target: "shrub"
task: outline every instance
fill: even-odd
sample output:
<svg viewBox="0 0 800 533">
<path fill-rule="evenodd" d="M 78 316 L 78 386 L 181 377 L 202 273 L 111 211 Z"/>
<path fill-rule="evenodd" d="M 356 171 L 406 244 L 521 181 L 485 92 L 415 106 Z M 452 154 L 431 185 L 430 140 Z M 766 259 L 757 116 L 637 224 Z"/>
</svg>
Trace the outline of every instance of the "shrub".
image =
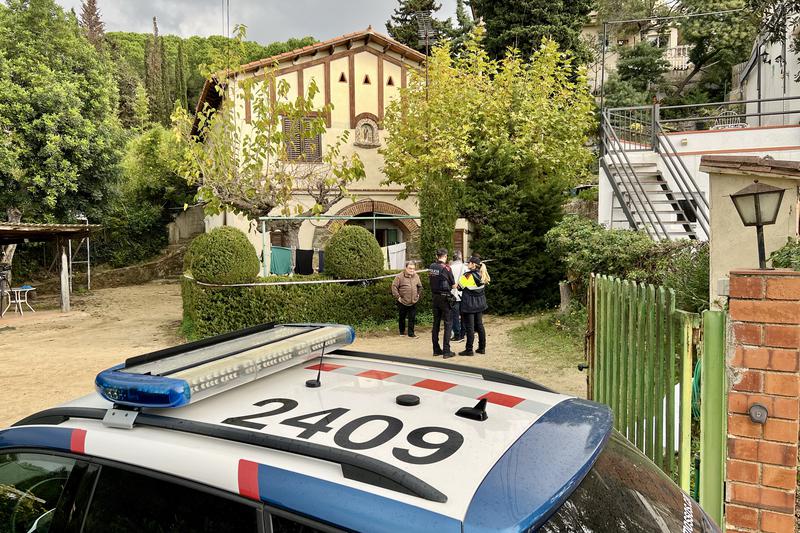
<svg viewBox="0 0 800 533">
<path fill-rule="evenodd" d="M 361 279 L 379 276 L 383 271 L 384 261 L 381 249 L 373 235 L 365 229 L 357 226 L 345 225 L 338 230 L 331 238 L 325 248 L 325 269 L 327 274 L 336 279 Z"/>
<path fill-rule="evenodd" d="M 654 245 L 648 236 L 643 233 L 627 230 L 607 230 L 597 223 L 579 216 L 567 216 L 546 234 L 547 250 L 553 255 L 561 258 L 567 270 L 567 279 L 573 286 L 575 294 L 584 295 L 589 276 L 592 272 L 624 277 L 631 271 L 635 270 Z"/>
<path fill-rule="evenodd" d="M 225 226 L 213 229 L 210 233 L 195 239 L 191 244 L 188 251 L 191 271 L 193 276 L 196 280 L 208 283 L 227 284 L 250 283 L 256 279 L 259 271 L 259 260 L 254 247 L 243 232 L 235 228 Z"/>
<path fill-rule="evenodd" d="M 324 323 L 339 323 L 357 326 L 361 324 L 390 320 L 396 317 L 397 309 L 391 290 L 392 277 L 369 283 L 345 284 L 341 283 L 243 287 L 202 287 L 192 280 L 184 278 L 182 289 L 184 312 L 184 332 L 191 338 L 201 338 L 268 322 L 285 323 L 301 322 Z M 430 295 L 427 276 L 420 276 L 423 286 L 422 296 L 418 304 L 418 312 L 430 309 Z M 321 275 L 302 276 L 302 280 L 329 279 Z M 286 281 L 281 277 L 269 277 L 261 281 Z"/>
<path fill-rule="evenodd" d="M 774 268 L 789 268 L 800 272 L 800 240 L 789 238 L 788 242 L 781 248 L 773 252 L 769 258 Z"/>
<path fill-rule="evenodd" d="M 560 257 L 566 265 L 567 277 L 576 296 L 581 300 L 585 300 L 589 276 L 593 272 L 667 287 L 675 290 L 677 307 L 687 311 L 699 312 L 709 307 L 709 251 L 707 243 L 689 240 L 654 242 L 644 233 L 627 230 L 608 230 L 593 221 L 575 216 L 568 216 L 546 235 L 548 250 L 552 255 Z"/>
</svg>

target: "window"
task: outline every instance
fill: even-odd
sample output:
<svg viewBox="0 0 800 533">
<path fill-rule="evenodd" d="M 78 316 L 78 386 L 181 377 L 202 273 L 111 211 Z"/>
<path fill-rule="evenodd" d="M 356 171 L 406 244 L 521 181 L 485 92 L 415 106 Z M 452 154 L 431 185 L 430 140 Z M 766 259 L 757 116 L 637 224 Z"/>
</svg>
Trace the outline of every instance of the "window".
<svg viewBox="0 0 800 533">
<path fill-rule="evenodd" d="M 56 456 L 28 453 L 0 454 L 0 531 L 27 532 L 45 532 L 49 530 L 66 485 L 76 461 L 72 459 Z"/>
<path fill-rule="evenodd" d="M 272 529 L 272 533 L 321 533 L 321 530 L 317 529 L 310 525 L 302 522 L 274 514 L 273 513 L 270 517 Z"/>
<path fill-rule="evenodd" d="M 387 83 L 387 86 L 394 86 L 394 82 L 392 76 L 389 76 Z"/>
<path fill-rule="evenodd" d="M 339 82 L 344 83 L 348 82 L 347 81 L 347 79 L 343 71 L 340 75 L 339 80 Z"/>
<path fill-rule="evenodd" d="M 321 162 L 322 158 L 321 151 L 321 134 L 310 135 L 311 119 L 309 118 L 302 119 L 301 123 L 297 124 L 292 119 L 283 117 L 283 131 L 286 138 L 286 142 L 287 158 L 291 161 Z M 301 135 L 301 126 L 305 133 Z"/>
<path fill-rule="evenodd" d="M 88 533 L 113 531 L 118 532 L 146 531 L 150 533 L 201 532 L 211 531 L 258 532 L 259 513 L 257 507 L 234 499 L 189 487 L 157 477 L 152 477 L 108 466 L 103 465 L 85 521 L 83 532 Z"/>
<path fill-rule="evenodd" d="M 617 531 L 652 531 L 655 524 L 660 524 L 659 531 L 688 531 L 684 521 L 686 516 L 692 516 L 693 526 L 690 531 L 707 531 L 701 524 L 704 519 L 697 506 L 688 499 L 670 479 L 615 431 L 592 469 L 569 498 L 540 530 L 545 533 L 568 531 L 580 531 L 586 533 Z"/>
<path fill-rule="evenodd" d="M 367 85 L 371 84 L 371 81 L 369 76 L 367 75 L 365 75 L 364 79 L 363 84 Z"/>
</svg>

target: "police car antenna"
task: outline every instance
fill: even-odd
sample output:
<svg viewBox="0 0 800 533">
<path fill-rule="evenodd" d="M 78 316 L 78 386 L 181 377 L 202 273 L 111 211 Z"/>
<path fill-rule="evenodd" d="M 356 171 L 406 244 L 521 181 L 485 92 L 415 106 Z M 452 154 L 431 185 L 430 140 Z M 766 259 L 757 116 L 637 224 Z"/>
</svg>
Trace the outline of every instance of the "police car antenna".
<svg viewBox="0 0 800 533">
<path fill-rule="evenodd" d="M 321 386 L 321 382 L 320 380 L 324 354 L 325 346 L 324 342 L 321 351 L 321 353 L 318 365 L 318 373 L 316 378 L 314 379 L 307 380 L 305 384 L 307 388 L 317 388 Z"/>
</svg>

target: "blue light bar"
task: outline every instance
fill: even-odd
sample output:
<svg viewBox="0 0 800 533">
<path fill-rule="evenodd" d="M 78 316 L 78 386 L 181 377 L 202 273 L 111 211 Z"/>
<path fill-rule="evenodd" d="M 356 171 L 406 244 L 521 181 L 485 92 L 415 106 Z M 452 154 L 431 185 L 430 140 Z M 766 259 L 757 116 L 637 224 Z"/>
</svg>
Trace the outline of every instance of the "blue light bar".
<svg viewBox="0 0 800 533">
<path fill-rule="evenodd" d="M 172 408 L 189 404 L 320 356 L 322 351 L 329 352 L 354 341 L 355 333 L 353 327 L 333 324 L 291 324 L 273 328 L 171 354 L 128 367 L 122 364 L 99 373 L 94 381 L 99 394 L 112 403 L 133 407 Z"/>
<path fill-rule="evenodd" d="M 118 366 L 101 372 L 96 376 L 95 384 L 98 391 L 104 398 L 116 404 L 140 407 L 165 408 L 179 407 L 188 404 L 191 398 L 191 392 L 190 385 L 185 380 L 159 376 L 136 374 L 122 371 L 123 365 Z"/>
</svg>

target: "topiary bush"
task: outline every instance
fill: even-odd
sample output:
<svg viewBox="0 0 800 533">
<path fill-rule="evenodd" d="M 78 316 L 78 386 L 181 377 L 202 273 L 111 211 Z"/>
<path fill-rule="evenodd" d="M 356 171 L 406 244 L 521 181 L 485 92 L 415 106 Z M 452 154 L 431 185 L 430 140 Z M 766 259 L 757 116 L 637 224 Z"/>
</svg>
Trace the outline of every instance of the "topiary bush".
<svg viewBox="0 0 800 533">
<path fill-rule="evenodd" d="M 334 234 L 328 242 L 325 248 L 325 273 L 336 279 L 360 279 L 376 277 L 382 274 L 384 263 L 383 254 L 380 247 L 372 234 L 361 226 L 345 225 Z"/>
<path fill-rule="evenodd" d="M 193 240 L 189 247 L 185 261 L 185 265 L 195 279 L 201 282 L 219 284 L 229 284 L 250 283 L 256 280 L 259 272 L 259 259 L 254 247 L 242 231 L 228 226 L 215 228 L 211 232 L 199 236 Z"/>
</svg>

